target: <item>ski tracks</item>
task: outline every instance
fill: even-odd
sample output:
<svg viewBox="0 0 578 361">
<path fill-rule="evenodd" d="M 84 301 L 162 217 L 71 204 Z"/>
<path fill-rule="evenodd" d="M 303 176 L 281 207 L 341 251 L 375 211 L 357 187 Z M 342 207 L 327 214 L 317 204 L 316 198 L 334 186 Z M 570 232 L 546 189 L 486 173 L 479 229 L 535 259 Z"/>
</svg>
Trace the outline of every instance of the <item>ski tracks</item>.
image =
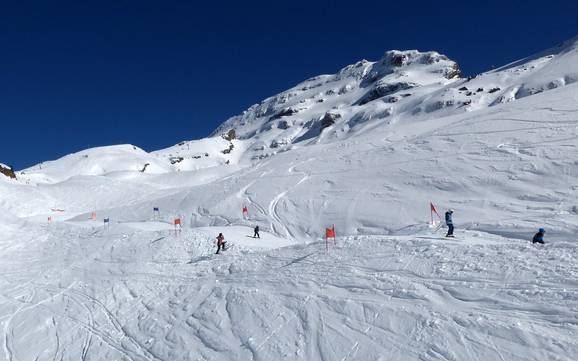
<svg viewBox="0 0 578 361">
<path fill-rule="evenodd" d="M 294 166 L 291 166 L 288 170 L 289 175 L 295 174 L 302 174 L 303 176 L 299 181 L 292 186 L 285 190 L 279 193 L 273 198 L 269 204 L 268 211 L 269 209 L 269 215 L 273 218 L 274 222 L 272 224 L 273 231 L 278 234 L 282 234 L 278 228 L 279 227 L 288 238 L 295 239 L 294 233 L 288 228 L 283 220 L 280 215 L 278 208 L 281 200 L 291 191 L 295 190 L 298 186 L 307 181 L 310 177 L 310 173 L 306 172 L 300 172 L 296 173 L 295 168 L 299 166 L 303 165 L 315 158 L 310 158 Z"/>
<path fill-rule="evenodd" d="M 279 202 L 287 193 L 287 190 L 276 195 L 272 200 L 269 205 L 269 215 L 273 218 L 274 222 L 272 224 L 272 228 L 273 232 L 277 234 L 282 234 L 278 228 L 279 226 L 283 230 L 286 236 L 293 238 L 293 236 L 288 228 L 283 221 L 279 215 L 277 210 Z"/>
<path fill-rule="evenodd" d="M 83 360 L 87 358 L 94 336 L 115 351 L 130 360 L 160 360 L 129 335 L 122 327 L 118 319 L 114 317 L 105 305 L 97 299 L 87 294 L 69 287 L 61 292 L 70 299 L 85 310 L 87 315 L 85 320 L 79 318 L 73 315 L 51 311 L 54 315 L 69 321 L 87 333 L 87 336 L 84 341 L 82 346 L 81 355 Z M 97 314 L 104 315 L 106 322 L 104 325 L 97 325 L 96 320 Z"/>
<path fill-rule="evenodd" d="M 378 310 L 374 315 L 373 319 L 368 323 L 368 327 L 362 332 L 365 337 L 371 330 L 373 328 L 376 321 L 381 314 L 384 308 L 387 303 L 391 302 L 392 298 L 391 293 L 386 299 L 380 306 Z M 360 347 L 359 340 L 355 340 L 353 344 L 346 355 L 340 361 L 348 361 L 350 356 L 354 356 L 358 351 Z M 411 263 L 415 258 L 415 254 L 413 254 L 400 270 L 402 273 Z"/>
<path fill-rule="evenodd" d="M 263 215 L 266 215 L 266 212 L 262 206 L 253 200 L 251 196 L 249 194 L 249 188 L 254 185 L 256 181 L 252 181 L 247 185 L 240 190 L 239 194 L 239 198 L 245 199 L 248 201 L 249 205 L 256 209 L 257 209 L 257 211 Z"/>
<path fill-rule="evenodd" d="M 14 350 L 13 341 L 14 335 L 12 330 L 11 325 L 15 317 L 25 309 L 27 304 L 29 304 L 35 295 L 35 291 L 32 289 L 28 289 L 29 293 L 26 297 L 22 304 L 6 321 L 4 327 L 4 341 L 3 343 L 5 355 L 7 360 L 11 361 L 15 360 L 14 355 Z"/>
<path fill-rule="evenodd" d="M 90 315 L 90 319 L 93 327 L 91 328 L 95 329 L 93 311 L 88 307 L 86 303 L 90 303 L 95 307 L 91 309 L 93 310 L 97 309 L 97 312 L 104 315 L 109 324 L 112 325 L 113 331 L 116 335 L 109 334 L 111 339 L 117 339 L 121 340 L 120 345 L 125 351 L 126 349 L 123 345 L 123 341 L 131 345 L 132 353 L 136 354 L 140 357 L 143 357 L 148 360 L 159 360 L 156 356 L 151 353 L 148 349 L 141 344 L 134 338 L 130 336 L 122 326 L 120 322 L 110 311 L 104 304 L 94 297 L 77 290 L 70 290 L 70 293 L 85 299 L 87 302 L 82 302 L 77 299 L 77 302 L 81 303 L 88 311 Z"/>
<path fill-rule="evenodd" d="M 288 318 L 283 322 L 278 325 L 265 339 L 261 341 L 255 349 L 256 352 L 260 351 L 272 338 L 276 336 L 278 332 L 291 322 L 299 317 L 299 311 L 297 310 L 292 316 Z M 300 308 L 304 308 L 309 302 L 311 298 L 311 295 L 308 295 L 300 304 Z M 281 319 L 286 313 L 286 311 L 282 311 L 275 319 Z"/>
<path fill-rule="evenodd" d="M 160 360 L 124 330 L 120 322 L 108 309 L 104 304 L 94 297 L 75 289 L 78 283 L 74 282 L 66 288 L 56 288 L 49 286 L 36 285 L 51 295 L 39 301 L 32 302 L 36 296 L 36 289 L 31 287 L 27 290 L 28 294 L 13 314 L 4 323 L 4 340 L 3 345 L 6 361 L 16 361 L 18 350 L 14 342 L 16 336 L 12 326 L 15 319 L 19 317 L 30 320 L 37 316 L 34 312 L 40 312 L 40 317 L 49 317 L 50 321 L 46 326 L 51 328 L 55 339 L 54 344 L 53 359 L 58 360 L 62 358 L 62 352 L 61 345 L 64 339 L 73 340 L 75 331 L 82 330 L 85 334 L 82 341 L 78 343 L 80 348 L 79 355 L 80 360 L 87 360 L 95 337 L 127 360 Z M 97 315 L 103 315 L 106 322 L 99 326 L 96 321 Z M 78 307 L 65 306 L 67 302 L 74 304 Z M 70 327 L 71 323 L 76 327 Z M 65 322 L 56 322 L 60 320 Z"/>
</svg>

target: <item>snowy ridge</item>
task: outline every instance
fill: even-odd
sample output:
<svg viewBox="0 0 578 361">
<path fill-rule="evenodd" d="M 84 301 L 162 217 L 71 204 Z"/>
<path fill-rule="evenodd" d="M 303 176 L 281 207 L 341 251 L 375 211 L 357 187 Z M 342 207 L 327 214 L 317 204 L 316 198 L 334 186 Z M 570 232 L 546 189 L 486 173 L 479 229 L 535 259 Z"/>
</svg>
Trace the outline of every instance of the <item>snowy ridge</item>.
<svg viewBox="0 0 578 361">
<path fill-rule="evenodd" d="M 451 82 L 460 77 L 461 73 L 457 64 L 446 57 L 435 52 L 422 53 L 414 51 L 388 51 L 379 62 L 362 61 L 344 68 L 334 75 L 319 76 L 308 80 L 287 91 L 251 107 L 241 115 L 228 120 L 216 130 L 215 135 L 233 128 L 241 139 L 252 138 L 259 142 L 264 149 L 281 147 L 318 138 L 324 129 L 334 124 L 342 125 L 340 131 L 344 132 L 372 119 L 382 119 L 390 117 L 394 111 L 392 104 L 406 97 L 427 92 Z"/>
<path fill-rule="evenodd" d="M 314 77 L 277 96 L 269 98 L 253 106 L 238 116 L 229 119 L 218 128 L 215 135 L 233 128 L 241 138 L 251 138 L 257 142 L 256 150 L 263 150 L 265 156 L 291 144 L 305 144 L 310 140 L 321 141 L 326 138 L 330 141 L 360 135 L 362 129 L 415 119 L 419 120 L 442 117 L 477 110 L 574 83 L 578 78 L 575 64 L 578 50 L 578 37 L 556 47 L 501 68 L 480 75 L 474 78 L 461 79 L 461 72 L 457 63 L 436 52 L 400 51 L 388 51 L 379 62 L 369 62 L 364 60 L 340 70 L 337 74 Z"/>
<path fill-rule="evenodd" d="M 237 164 L 240 153 L 242 155 L 243 142 L 233 140 L 229 141 L 219 137 L 182 142 L 172 147 L 154 152 L 148 153 L 134 145 L 121 145 L 93 148 L 68 155 L 58 160 L 46 162 L 19 172 L 24 178 L 35 183 L 56 183 L 64 181 L 76 176 L 117 176 L 123 172 L 134 173 L 140 173 L 148 175 L 161 174 L 184 171 L 194 171 L 226 164 Z M 238 150 L 232 152 L 236 145 Z"/>
</svg>

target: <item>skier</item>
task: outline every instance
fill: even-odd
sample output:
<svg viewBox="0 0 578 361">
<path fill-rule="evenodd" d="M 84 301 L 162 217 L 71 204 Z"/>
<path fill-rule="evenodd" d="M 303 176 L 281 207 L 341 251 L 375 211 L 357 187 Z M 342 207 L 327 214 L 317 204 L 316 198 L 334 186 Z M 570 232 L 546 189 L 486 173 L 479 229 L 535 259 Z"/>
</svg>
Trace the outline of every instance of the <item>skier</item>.
<svg viewBox="0 0 578 361">
<path fill-rule="evenodd" d="M 446 224 L 448 227 L 448 231 L 446 235 L 446 237 L 454 237 L 453 233 L 454 229 L 452 217 L 453 213 L 453 209 L 449 209 L 445 214 L 445 220 Z"/>
<path fill-rule="evenodd" d="M 535 243 L 545 244 L 543 238 L 545 233 L 545 229 L 543 228 L 541 228 L 537 231 L 539 232 L 535 234 L 532 240 L 533 245 Z"/>
<path fill-rule="evenodd" d="M 259 231 L 259 226 L 257 226 L 259 225 L 255 226 L 254 230 L 254 234 L 253 238 L 260 238 Z"/>
<path fill-rule="evenodd" d="M 220 250 L 225 250 L 226 242 L 223 240 L 225 239 L 222 233 L 218 233 L 220 234 L 216 237 L 217 241 L 217 249 L 216 254 L 219 254 Z"/>
</svg>

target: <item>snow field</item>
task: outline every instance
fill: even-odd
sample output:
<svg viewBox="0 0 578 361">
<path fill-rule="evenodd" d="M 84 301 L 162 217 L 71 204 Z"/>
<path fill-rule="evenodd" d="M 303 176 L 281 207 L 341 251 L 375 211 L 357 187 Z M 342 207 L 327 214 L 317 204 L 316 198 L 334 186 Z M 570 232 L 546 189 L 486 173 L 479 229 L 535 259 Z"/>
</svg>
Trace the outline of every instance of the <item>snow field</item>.
<svg viewBox="0 0 578 361">
<path fill-rule="evenodd" d="M 378 63 L 359 62 L 333 75 L 312 78 L 231 118 L 211 138 L 185 142 L 151 153 L 130 145 L 89 149 L 18 172 L 18 181 L 0 176 L 0 360 L 453 360 L 575 360 L 578 349 L 577 216 L 578 150 L 577 39 L 470 80 L 454 78 L 455 64 L 438 53 L 390 52 Z M 442 239 L 444 228 L 434 232 L 427 228 L 430 200 L 440 210 L 455 208 L 456 239 Z M 334 223 L 338 244 L 327 252 L 320 237 Z M 215 236 L 222 231 L 233 248 L 215 256 Z M 546 228 L 546 246 L 534 246 L 528 242 L 538 227 Z M 241 139 L 229 141 L 220 136 L 233 126 Z M 183 230 L 175 233 L 173 219 L 182 218 Z M 254 225 L 260 225 L 262 239 L 252 239 Z M 160 218 L 153 220 L 152 207 L 160 207 Z M 111 220 L 110 229 L 103 227 L 103 217 Z M 242 206 L 249 207 L 247 219 L 241 214 Z"/>
<path fill-rule="evenodd" d="M 542 247 L 477 231 L 459 231 L 457 240 L 447 240 L 426 230 L 410 236 L 356 236 L 337 239 L 337 245 L 326 252 L 322 241 L 269 249 L 243 245 L 243 236 L 253 243 L 251 228 L 185 228 L 179 233 L 153 225 L 117 224 L 107 231 L 100 227 L 93 229 L 58 222 L 48 227 L 41 227 L 21 238 L 19 247 L 4 247 L 1 254 L 2 290 L 0 301 L 0 320 L 4 335 L 3 359 L 32 360 L 62 359 L 67 360 L 265 360 L 276 359 L 299 360 L 501 360 L 571 360 L 578 349 L 578 285 L 576 281 L 578 248 L 575 243 L 559 243 Z M 220 255 L 215 255 L 214 236 L 218 229 L 236 246 Z M 263 241 L 281 246 L 292 243 L 262 232 Z"/>
</svg>

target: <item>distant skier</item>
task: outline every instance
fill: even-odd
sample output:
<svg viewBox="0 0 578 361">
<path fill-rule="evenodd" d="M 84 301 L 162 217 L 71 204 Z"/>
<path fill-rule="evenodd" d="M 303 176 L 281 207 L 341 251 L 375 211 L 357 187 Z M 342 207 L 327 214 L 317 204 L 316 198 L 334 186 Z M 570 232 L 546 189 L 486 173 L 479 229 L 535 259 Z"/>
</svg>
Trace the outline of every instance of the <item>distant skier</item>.
<svg viewBox="0 0 578 361">
<path fill-rule="evenodd" d="M 257 226 L 259 225 L 255 226 L 254 230 L 254 234 L 253 238 L 260 238 L 259 231 L 259 226 Z"/>
<path fill-rule="evenodd" d="M 452 217 L 453 213 L 453 209 L 449 209 L 445 214 L 445 220 L 446 224 L 448 227 L 448 231 L 446 235 L 446 237 L 454 237 L 453 233 L 454 229 Z"/>
<path fill-rule="evenodd" d="M 226 244 L 227 243 L 223 240 L 225 239 L 222 233 L 218 233 L 220 234 L 216 237 L 217 241 L 217 249 L 216 254 L 219 254 L 220 250 L 225 250 Z"/>
<path fill-rule="evenodd" d="M 543 228 L 541 228 L 537 231 L 539 232 L 535 234 L 532 240 L 533 245 L 535 243 L 537 243 L 544 244 L 544 240 L 543 238 L 545 233 L 545 229 Z"/>
</svg>

